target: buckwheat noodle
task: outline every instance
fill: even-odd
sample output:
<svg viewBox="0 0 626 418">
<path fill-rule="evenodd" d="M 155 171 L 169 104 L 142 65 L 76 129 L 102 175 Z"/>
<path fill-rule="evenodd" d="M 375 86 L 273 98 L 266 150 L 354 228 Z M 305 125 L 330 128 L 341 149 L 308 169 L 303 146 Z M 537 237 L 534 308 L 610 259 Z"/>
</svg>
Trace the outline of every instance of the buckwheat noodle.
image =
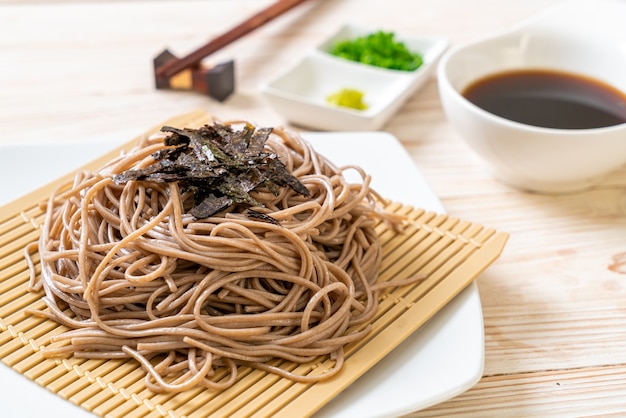
<svg viewBox="0 0 626 418">
<path fill-rule="evenodd" d="M 278 196 L 262 189 L 251 193 L 263 206 L 251 208 L 278 221 L 274 223 L 249 217 L 244 210 L 234 208 L 205 219 L 196 219 L 185 212 L 193 198 L 176 184 L 133 181 L 119 186 L 110 177 L 129 169 L 143 168 L 154 161 L 151 154 L 164 147 L 162 137 L 145 138 L 136 148 L 110 162 L 95 173 L 79 172 L 71 185 L 63 186 L 50 196 L 38 246 L 42 274 L 36 274 L 34 264 L 27 253 L 31 270 L 30 290 L 43 291 L 46 310 L 37 312 L 71 329 L 52 338 L 52 344 L 43 351 L 46 356 L 71 356 L 100 359 L 135 358 L 146 372 L 146 386 L 154 392 L 178 392 L 199 386 L 221 391 L 236 382 L 239 365 L 248 366 L 305 383 L 332 377 L 343 367 L 345 345 L 362 338 L 370 329 L 369 323 L 376 313 L 378 292 L 386 284 L 376 284 L 382 253 L 374 225 L 382 220 L 395 223 L 399 220 L 381 210 L 382 199 L 370 188 L 370 177 L 357 166 L 337 168 L 298 136 L 275 128 L 266 145 L 281 158 L 286 167 L 311 191 L 311 197 L 301 196 L 285 186 Z M 314 361 L 323 355 L 334 359 L 334 367 L 319 375 L 295 372 L 295 365 Z M 348 183 L 342 173 L 350 168 L 362 176 L 360 184 Z"/>
</svg>

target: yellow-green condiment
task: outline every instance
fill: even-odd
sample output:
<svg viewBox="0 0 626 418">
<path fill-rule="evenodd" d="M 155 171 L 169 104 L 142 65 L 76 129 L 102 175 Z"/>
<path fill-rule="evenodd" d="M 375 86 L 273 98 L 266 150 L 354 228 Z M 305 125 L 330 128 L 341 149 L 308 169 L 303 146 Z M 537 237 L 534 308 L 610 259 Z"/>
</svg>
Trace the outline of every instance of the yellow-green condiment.
<svg viewBox="0 0 626 418">
<path fill-rule="evenodd" d="M 368 108 L 367 104 L 363 100 L 364 93 L 358 90 L 348 88 L 344 88 L 330 95 L 326 99 L 327 103 L 338 106 L 343 107 L 359 110 L 364 110 Z"/>
</svg>

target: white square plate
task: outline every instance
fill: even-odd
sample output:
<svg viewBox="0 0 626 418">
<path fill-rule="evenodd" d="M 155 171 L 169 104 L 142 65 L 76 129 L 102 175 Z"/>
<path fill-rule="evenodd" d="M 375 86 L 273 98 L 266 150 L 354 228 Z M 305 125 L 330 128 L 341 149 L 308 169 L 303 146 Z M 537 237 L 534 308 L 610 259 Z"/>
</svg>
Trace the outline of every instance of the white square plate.
<svg viewBox="0 0 626 418">
<path fill-rule="evenodd" d="M 301 61 L 272 81 L 261 86 L 261 92 L 267 101 L 290 122 L 308 128 L 333 131 L 359 131 L 380 129 L 424 83 L 433 70 L 435 63 L 448 46 L 447 40 L 440 38 L 412 36 L 400 34 L 396 35 L 396 39 L 404 43 L 410 51 L 421 53 L 424 63 L 415 71 L 403 71 L 380 68 L 336 57 L 328 52 L 334 42 L 366 35 L 378 30 L 348 23 L 319 46 L 307 53 Z M 364 101 L 369 107 L 364 110 L 356 110 L 329 105 L 326 101 L 326 97 L 344 88 L 356 89 L 364 93 Z"/>
<path fill-rule="evenodd" d="M 318 412 L 315 417 L 352 418 L 395 417 L 436 404 L 464 392 L 479 380 L 483 372 L 484 342 L 482 310 L 476 284 L 471 284 L 432 318 L 376 365 Z M 399 141 L 387 132 L 347 132 L 343 133 L 304 133 L 304 137 L 309 140 L 317 151 L 326 156 L 337 165 L 358 164 L 372 175 L 372 187 L 384 196 L 393 200 L 442 213 L 444 209 Z M 10 201 L 93 160 L 121 143 L 86 142 L 77 144 L 51 143 L 0 146 L 0 186 L 3 192 L 0 198 L 0 205 Z M 49 418 L 88 417 L 92 415 L 46 390 L 2 364 L 0 368 L 0 415 L 10 417 L 45 416 Z M 386 150 L 384 159 L 379 152 L 381 148 Z"/>
</svg>

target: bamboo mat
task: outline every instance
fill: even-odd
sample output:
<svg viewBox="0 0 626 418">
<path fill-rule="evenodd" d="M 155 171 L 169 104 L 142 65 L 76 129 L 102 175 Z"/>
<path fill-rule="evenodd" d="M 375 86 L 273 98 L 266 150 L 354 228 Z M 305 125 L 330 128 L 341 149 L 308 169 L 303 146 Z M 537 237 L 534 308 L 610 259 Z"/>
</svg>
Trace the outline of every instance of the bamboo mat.
<svg viewBox="0 0 626 418">
<path fill-rule="evenodd" d="M 315 383 L 298 383 L 263 372 L 240 366 L 237 384 L 220 393 L 196 389 L 177 394 L 154 394 L 145 387 L 143 369 L 133 360 L 44 359 L 40 350 L 49 343 L 49 338 L 67 329 L 46 318 L 27 316 L 25 309 L 40 310 L 46 308 L 40 297 L 27 291 L 29 271 L 23 255 L 25 246 L 37 239 L 44 212 L 37 206 L 68 176 L 0 208 L 0 360 L 33 381 L 73 403 L 101 417 L 205 417 L 209 416 L 256 417 L 289 417 L 311 415 L 369 369 L 423 324 L 499 257 L 507 239 L 507 234 L 463 220 L 398 204 L 391 204 L 387 210 L 408 216 L 410 223 L 400 234 L 381 224 L 377 228 L 383 247 L 384 254 L 380 280 L 400 280 L 420 273 L 428 275 L 426 279 L 412 286 L 394 288 L 382 297 L 372 331 L 362 340 L 346 347 L 346 361 L 340 374 L 327 381 Z M 283 363 L 281 367 L 313 375 L 333 366 L 330 359 L 322 357 L 309 364 L 299 365 Z M 208 117 L 204 112 L 195 112 L 164 122 L 169 125 L 192 127 L 206 122 Z M 136 143 L 136 139 L 86 166 L 96 168 Z M 147 133 L 156 132 L 160 125 Z"/>
</svg>

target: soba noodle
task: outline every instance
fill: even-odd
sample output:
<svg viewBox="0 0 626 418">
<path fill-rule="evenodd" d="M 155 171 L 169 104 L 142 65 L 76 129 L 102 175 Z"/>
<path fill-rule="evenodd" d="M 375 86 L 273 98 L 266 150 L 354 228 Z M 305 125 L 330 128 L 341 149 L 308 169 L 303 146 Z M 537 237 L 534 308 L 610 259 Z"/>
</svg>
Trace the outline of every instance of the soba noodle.
<svg viewBox="0 0 626 418">
<path fill-rule="evenodd" d="M 154 152 L 165 147 L 162 137 L 147 138 L 132 151 L 115 159 L 95 173 L 79 172 L 71 185 L 60 188 L 47 201 L 47 212 L 38 247 L 42 274 L 36 275 L 32 266 L 30 290 L 46 292 L 43 297 L 48 309 L 37 314 L 46 316 L 71 329 L 53 337 L 53 343 L 43 351 L 48 356 L 71 356 L 100 359 L 135 358 L 145 370 L 148 389 L 158 392 L 179 392 L 199 385 L 221 391 L 236 382 L 238 366 L 244 365 L 303 382 L 325 379 L 337 373 L 343 365 L 345 345 L 362 338 L 368 332 L 377 308 L 379 285 L 375 285 L 381 260 L 381 248 L 374 227 L 381 219 L 392 220 L 381 209 L 381 199 L 370 188 L 370 177 L 357 166 L 337 168 L 299 137 L 275 128 L 266 144 L 312 194 L 307 198 L 286 187 L 277 196 L 262 188 L 250 194 L 264 205 L 251 208 L 278 221 L 274 223 L 253 218 L 238 206 L 205 219 L 196 219 L 186 212 L 192 198 L 175 183 L 132 181 L 118 186 L 111 175 L 150 165 Z M 335 360 L 335 366 L 321 375 L 298 374 L 280 367 L 281 360 L 305 364 L 326 355 Z M 361 184 L 348 184 L 342 173 L 350 168 L 362 176 Z"/>
</svg>

